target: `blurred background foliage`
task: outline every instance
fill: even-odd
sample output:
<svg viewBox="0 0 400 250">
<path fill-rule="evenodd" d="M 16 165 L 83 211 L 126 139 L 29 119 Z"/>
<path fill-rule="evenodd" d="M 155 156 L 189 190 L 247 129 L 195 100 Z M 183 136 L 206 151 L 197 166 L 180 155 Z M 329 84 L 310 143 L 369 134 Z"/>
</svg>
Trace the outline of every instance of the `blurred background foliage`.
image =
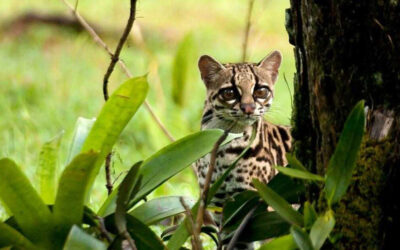
<svg viewBox="0 0 400 250">
<path fill-rule="evenodd" d="M 110 59 L 103 49 L 98 47 L 87 33 L 63 26 L 34 23 L 25 26 L 15 22 L 22 14 L 33 13 L 66 16 L 70 14 L 62 1 L 30 0 L 1 0 L 0 8 L 0 157 L 9 157 L 14 159 L 32 179 L 38 162 L 40 147 L 63 130 L 65 131 L 61 145 L 61 165 L 65 165 L 69 144 L 78 117 L 94 118 L 104 102 L 102 92 L 102 80 Z M 143 0 L 138 3 L 137 18 L 133 31 L 120 56 L 135 76 L 149 73 L 150 92 L 147 99 L 173 136 L 177 138 L 199 130 L 205 92 L 197 68 L 197 58 L 203 54 L 208 54 L 223 62 L 240 62 L 248 1 L 240 0 L 199 0 Z M 276 87 L 274 103 L 266 118 L 274 123 L 290 124 L 292 83 L 293 74 L 295 69 L 292 51 L 284 25 L 285 19 L 285 9 L 289 7 L 289 0 L 255 0 L 248 49 L 248 61 L 256 63 L 273 50 L 280 50 L 284 57 Z M 136 161 L 143 159 L 170 142 L 153 121 L 147 111 L 142 106 L 122 135 L 116 148 L 113 160 L 113 178 L 116 179 Z M 93 0 L 79 0 L 78 10 L 99 32 L 101 36 L 111 48 L 115 47 L 128 16 L 129 1 Z M 158 189 L 154 195 L 179 195 L 198 196 L 198 188 L 193 172 L 189 168 Z M 99 202 L 106 198 L 104 171 L 100 171 L 91 205 L 97 210 Z M 110 92 L 127 78 L 117 66 L 110 80 Z M 289 82 L 285 84 L 284 75 Z M 0 209 L 0 218 L 4 216 Z"/>
</svg>

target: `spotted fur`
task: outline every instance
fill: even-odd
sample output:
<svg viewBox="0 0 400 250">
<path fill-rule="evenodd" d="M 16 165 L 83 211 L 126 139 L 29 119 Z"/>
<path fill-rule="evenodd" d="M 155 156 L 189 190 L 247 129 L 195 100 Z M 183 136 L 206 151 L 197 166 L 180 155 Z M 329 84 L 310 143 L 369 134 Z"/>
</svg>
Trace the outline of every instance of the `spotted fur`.
<svg viewBox="0 0 400 250">
<path fill-rule="evenodd" d="M 252 124 L 257 125 L 257 134 L 250 148 L 239 162 L 223 184 L 212 202 L 217 206 L 222 207 L 226 199 L 238 192 L 254 188 L 251 181 L 254 177 L 265 183 L 271 180 L 278 172 L 270 166 L 276 165 L 283 166 L 287 164 L 285 156 L 291 146 L 291 136 L 287 127 L 275 125 L 265 121 L 263 117 L 272 104 L 274 87 L 278 74 L 278 70 L 281 62 L 281 54 L 276 51 L 269 55 L 259 63 L 221 64 L 211 57 L 207 56 L 202 56 L 199 61 L 199 67 L 202 78 L 207 88 L 207 94 L 201 124 L 202 130 L 216 128 L 226 130 L 234 124 L 232 133 L 243 133 L 243 135 L 220 148 L 217 155 L 215 170 L 212 176 L 212 182 L 222 175 L 230 165 L 249 144 L 252 131 Z M 203 188 L 210 161 L 210 155 L 206 155 L 194 164 L 194 168 L 197 174 L 200 187 Z"/>
</svg>

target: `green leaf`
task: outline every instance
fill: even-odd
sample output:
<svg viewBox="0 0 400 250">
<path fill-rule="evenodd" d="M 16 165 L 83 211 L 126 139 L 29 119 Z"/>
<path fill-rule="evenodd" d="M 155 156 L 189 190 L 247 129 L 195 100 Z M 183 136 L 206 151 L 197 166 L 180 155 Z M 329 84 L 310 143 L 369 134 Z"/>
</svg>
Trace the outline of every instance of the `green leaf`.
<svg viewBox="0 0 400 250">
<path fill-rule="evenodd" d="M 306 229 L 310 229 L 312 225 L 313 225 L 316 220 L 318 216 L 315 210 L 313 205 L 311 205 L 307 200 L 304 204 L 304 224 L 306 228 Z"/>
<path fill-rule="evenodd" d="M 105 244 L 99 240 L 88 234 L 84 231 L 78 227 L 74 225 L 71 230 L 68 236 L 65 244 L 63 250 L 106 250 L 107 248 Z"/>
<path fill-rule="evenodd" d="M 165 147 L 143 162 L 142 166 L 139 172 L 143 177 L 140 189 L 135 198 L 131 201 L 130 206 L 131 207 L 159 186 L 172 177 L 187 167 L 195 161 L 211 151 L 215 143 L 224 132 L 221 130 L 206 130 L 204 131 L 198 132 L 185 137 Z"/>
<path fill-rule="evenodd" d="M 319 250 L 322 246 L 327 238 L 334 227 L 335 223 L 335 220 L 332 211 L 328 211 L 322 216 L 318 217 L 311 229 L 310 234 L 310 238 L 313 245 L 316 250 Z"/>
<path fill-rule="evenodd" d="M 196 53 L 194 41 L 192 34 L 188 33 L 182 40 L 179 44 L 174 60 L 172 70 L 172 98 L 174 102 L 178 105 L 182 107 L 184 105 L 185 95 L 185 91 L 188 80 L 190 65 L 192 65 Z"/>
<path fill-rule="evenodd" d="M 0 159 L 0 198 L 12 213 L 19 226 L 23 232 L 33 243 L 37 243 L 40 245 L 48 245 L 50 240 L 51 224 L 51 213 L 29 181 L 27 177 L 23 174 L 19 167 L 11 160 L 7 158 Z"/>
<path fill-rule="evenodd" d="M 59 150 L 61 142 L 62 137 L 65 132 L 61 132 L 61 133 L 51 140 L 45 143 L 42 148 L 40 153 L 38 166 L 36 170 L 36 178 L 38 190 L 39 194 L 46 204 L 53 204 L 57 187 L 56 183 L 57 179 L 57 175 Z"/>
<path fill-rule="evenodd" d="M 95 118 L 89 119 L 81 117 L 79 117 L 75 125 L 75 128 L 73 134 L 73 139 L 72 139 L 67 159 L 66 163 L 69 164 L 74 157 L 79 154 L 86 139 L 93 125 L 96 120 Z"/>
<path fill-rule="evenodd" d="M 89 190 L 89 178 L 97 160 L 98 154 L 93 152 L 86 153 L 82 153 L 75 157 L 68 166 L 64 170 L 60 179 L 59 186 L 54 207 L 53 209 L 54 219 L 56 223 L 56 232 L 58 235 L 60 240 L 59 244 L 61 244 L 74 224 L 78 225 L 81 223 L 84 209 L 85 199 Z"/>
<path fill-rule="evenodd" d="M 152 249 L 156 250 L 161 249 L 165 249 L 164 245 L 158 236 L 146 225 L 139 220 L 132 216 L 127 213 L 126 220 L 127 230 L 135 242 L 137 249 Z M 116 234 L 119 232 L 115 225 L 115 219 L 114 215 L 110 215 L 105 218 L 105 222 L 106 228 L 109 232 Z"/>
<path fill-rule="evenodd" d="M 0 248 L 11 246 L 17 247 L 23 249 L 31 249 L 33 250 L 38 248 L 32 244 L 34 243 L 31 242 L 24 236 L 19 232 L 10 226 L 2 222 L 0 222 Z"/>
<path fill-rule="evenodd" d="M 290 229 L 291 234 L 298 247 L 301 249 L 299 250 L 312 250 L 314 249 L 310 239 L 307 233 L 301 228 L 295 225 L 292 225 L 292 227 Z"/>
<path fill-rule="evenodd" d="M 286 158 L 288 162 L 288 163 L 291 167 L 292 168 L 297 169 L 299 170 L 308 172 L 308 171 L 300 161 L 293 155 L 289 153 L 286 154 Z"/>
<path fill-rule="evenodd" d="M 276 212 L 268 212 L 264 211 L 259 213 L 252 217 L 240 236 L 238 241 L 245 242 L 251 242 L 258 241 L 280 236 L 289 233 L 290 224 L 285 220 Z"/>
<path fill-rule="evenodd" d="M 116 226 L 120 234 L 126 231 L 126 207 L 130 197 L 135 187 L 135 185 L 139 185 L 137 175 L 142 162 L 141 161 L 133 165 L 123 180 L 118 188 L 118 193 L 117 197 L 116 206 L 115 218 Z"/>
<path fill-rule="evenodd" d="M 90 151 L 99 152 L 98 158 L 94 168 L 93 169 L 90 174 L 90 179 L 88 187 L 91 187 L 98 172 L 105 159 L 106 155 L 110 153 L 114 144 L 115 144 L 123 130 L 144 101 L 148 91 L 148 84 L 145 76 L 132 78 L 123 83 L 111 96 L 104 105 L 83 145 L 81 152 L 88 152 Z"/>
<path fill-rule="evenodd" d="M 146 202 L 129 212 L 129 214 L 133 216 L 148 225 L 150 225 L 172 216 L 179 214 L 185 211 L 180 201 L 181 197 L 177 196 L 166 196 L 162 197 L 156 198 Z M 183 197 L 186 204 L 191 208 L 194 204 L 194 200 L 187 197 Z"/>
<path fill-rule="evenodd" d="M 293 209 L 289 203 L 270 188 L 256 179 L 253 179 L 253 183 L 255 187 L 264 201 L 278 212 L 282 217 L 283 218 L 287 220 L 287 221 L 296 225 L 302 226 L 303 222 L 303 216 L 298 212 Z"/>
<path fill-rule="evenodd" d="M 272 178 L 273 179 L 269 181 L 267 185 L 269 187 L 287 201 L 292 204 L 295 203 L 300 203 L 301 201 L 301 197 L 304 196 L 305 192 L 305 186 L 303 181 L 298 179 L 294 179 L 285 175 L 281 173 L 278 173 L 277 175 Z"/>
<path fill-rule="evenodd" d="M 232 224 L 239 224 L 251 209 L 256 206 L 259 202 L 259 198 L 258 193 L 250 190 L 245 191 L 233 196 L 232 199 L 228 199 L 224 205 L 223 210 L 223 227 L 226 227 Z"/>
<path fill-rule="evenodd" d="M 295 243 L 292 235 L 285 235 L 278 238 L 276 238 L 261 246 L 258 250 L 293 250 L 297 249 L 297 247 L 296 243 Z"/>
<path fill-rule="evenodd" d="M 280 173 L 296 178 L 304 179 L 309 180 L 320 181 L 324 182 L 325 180 L 323 177 L 315 174 L 313 174 L 307 171 L 300 170 L 287 167 L 275 166 L 271 166 L 277 169 Z"/>
<path fill-rule="evenodd" d="M 364 105 L 364 101 L 360 101 L 353 109 L 347 119 L 335 150 L 329 162 L 326 177 L 325 193 L 329 206 L 334 203 L 338 202 L 345 193 L 350 183 L 353 170 L 355 166 L 364 131 L 365 124 Z"/>
</svg>

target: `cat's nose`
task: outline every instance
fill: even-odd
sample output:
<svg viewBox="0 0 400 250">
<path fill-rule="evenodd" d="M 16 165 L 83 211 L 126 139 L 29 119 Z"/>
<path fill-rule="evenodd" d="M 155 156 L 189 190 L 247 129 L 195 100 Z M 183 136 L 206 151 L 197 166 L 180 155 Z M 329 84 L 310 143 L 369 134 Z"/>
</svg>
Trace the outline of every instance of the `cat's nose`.
<svg viewBox="0 0 400 250">
<path fill-rule="evenodd" d="M 242 103 L 241 102 L 240 107 L 244 114 L 253 114 L 255 110 L 256 106 L 255 103 Z"/>
</svg>

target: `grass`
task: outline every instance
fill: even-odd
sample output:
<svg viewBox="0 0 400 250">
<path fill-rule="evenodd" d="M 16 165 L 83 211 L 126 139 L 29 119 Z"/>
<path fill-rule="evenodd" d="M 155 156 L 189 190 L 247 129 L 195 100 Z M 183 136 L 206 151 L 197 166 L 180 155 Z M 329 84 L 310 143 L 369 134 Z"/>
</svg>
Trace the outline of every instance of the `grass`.
<svg viewBox="0 0 400 250">
<path fill-rule="evenodd" d="M 29 177 L 33 179 L 41 145 L 64 129 L 65 133 L 62 143 L 60 164 L 64 165 L 74 126 L 78 117 L 95 117 L 103 102 L 101 82 L 110 59 L 85 32 L 80 33 L 64 28 L 39 25 L 34 25 L 18 35 L 11 32 L 0 31 L 0 87 L 1 91 L 0 108 L 0 157 L 10 157 L 20 165 Z M 202 1 L 188 0 L 174 0 L 166 1 L 144 0 L 138 2 L 138 20 L 146 50 L 137 41 L 138 33 L 134 32 L 121 56 L 135 76 L 148 73 L 151 87 L 148 101 L 155 109 L 157 114 L 177 139 L 199 129 L 205 90 L 196 68 L 198 55 L 209 54 L 223 62 L 238 62 L 240 58 L 247 5 L 247 1 L 211 0 Z M 249 61 L 257 62 L 274 49 L 280 50 L 284 58 L 276 88 L 274 104 L 267 118 L 275 123 L 290 124 L 291 98 L 283 77 L 285 73 L 291 90 L 294 67 L 294 61 L 284 24 L 284 9 L 289 6 L 289 1 L 275 0 L 264 1 L 258 0 L 255 4 L 248 51 Z M 117 146 L 113 164 L 113 177 L 126 170 L 135 162 L 148 156 L 169 143 L 145 110 L 141 108 L 124 132 Z M 88 1 L 79 1 L 78 9 L 84 17 L 106 31 L 121 31 L 127 17 L 128 1 Z M 171 81 L 172 65 L 177 46 L 187 33 L 192 33 L 195 43 L 196 57 L 189 62 L 189 75 L 182 109 L 173 103 L 171 95 Z M 19 15 L 32 10 L 45 13 L 66 13 L 66 8 L 61 1 L 2 0 L 0 11 L 0 26 Z M 155 195 L 176 194 L 198 196 L 198 190 L 195 178 L 189 168 L 158 189 Z M 104 176 L 102 172 L 97 180 L 91 204 L 95 209 L 105 197 Z M 110 80 L 111 91 L 127 78 L 117 67 Z M 107 36 L 106 41 L 114 49 L 118 36 Z"/>
</svg>

